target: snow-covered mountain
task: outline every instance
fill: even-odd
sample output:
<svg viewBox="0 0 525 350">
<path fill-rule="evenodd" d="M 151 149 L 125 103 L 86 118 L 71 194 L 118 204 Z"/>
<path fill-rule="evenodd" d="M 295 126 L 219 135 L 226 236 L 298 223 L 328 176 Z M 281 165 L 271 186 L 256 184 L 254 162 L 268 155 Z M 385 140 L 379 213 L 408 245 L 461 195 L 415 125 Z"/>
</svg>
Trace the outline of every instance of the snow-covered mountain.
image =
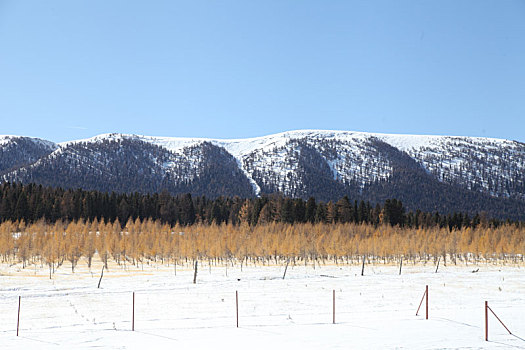
<svg viewBox="0 0 525 350">
<path fill-rule="evenodd" d="M 211 196 L 228 195 L 252 196 L 279 192 L 288 196 L 304 198 L 311 196 L 324 200 L 336 200 L 344 195 L 372 200 L 382 200 L 385 195 L 404 198 L 407 203 L 413 201 L 406 198 L 429 197 L 437 198 L 428 209 L 442 209 L 449 205 L 442 202 L 460 200 L 525 202 L 525 144 L 507 140 L 472 137 L 396 135 L 344 131 L 301 130 L 254 138 L 226 140 L 195 138 L 159 137 L 118 134 L 106 134 L 87 139 L 55 144 L 41 140 L 12 137 L 0 137 L 0 171 L 3 181 L 35 182 L 49 185 L 101 190 L 156 192 L 164 190 L 174 193 L 189 192 Z"/>
<path fill-rule="evenodd" d="M 41 158 L 46 156 L 58 148 L 58 145 L 52 142 L 36 138 L 5 135 L 0 135 L 0 174 L 28 165 L 32 164 Z"/>
</svg>

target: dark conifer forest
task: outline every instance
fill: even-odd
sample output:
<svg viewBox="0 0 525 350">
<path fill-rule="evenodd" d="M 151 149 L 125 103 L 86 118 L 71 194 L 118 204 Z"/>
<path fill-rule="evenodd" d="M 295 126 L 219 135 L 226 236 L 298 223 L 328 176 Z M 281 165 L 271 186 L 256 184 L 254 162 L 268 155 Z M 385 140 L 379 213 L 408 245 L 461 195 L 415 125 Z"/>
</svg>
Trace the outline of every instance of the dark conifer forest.
<svg viewBox="0 0 525 350">
<path fill-rule="evenodd" d="M 379 204 L 349 199 L 346 195 L 337 201 L 322 202 L 312 197 L 306 200 L 288 198 L 281 195 L 270 195 L 256 198 L 222 197 L 210 198 L 188 194 L 172 195 L 166 192 L 152 194 L 103 192 L 65 189 L 32 184 L 3 183 L 0 187 L 0 222 L 9 221 L 22 221 L 30 223 L 43 219 L 51 223 L 59 221 L 100 221 L 125 223 L 129 220 L 158 220 L 169 225 L 218 224 L 237 224 L 246 223 L 252 226 L 269 223 L 347 223 L 379 225 L 385 224 L 410 228 L 433 227 L 456 229 L 481 225 L 498 227 L 504 221 L 490 217 L 484 212 L 472 214 L 459 212 L 446 215 L 438 212 L 407 211 L 402 202 L 396 199 L 387 199 Z"/>
</svg>

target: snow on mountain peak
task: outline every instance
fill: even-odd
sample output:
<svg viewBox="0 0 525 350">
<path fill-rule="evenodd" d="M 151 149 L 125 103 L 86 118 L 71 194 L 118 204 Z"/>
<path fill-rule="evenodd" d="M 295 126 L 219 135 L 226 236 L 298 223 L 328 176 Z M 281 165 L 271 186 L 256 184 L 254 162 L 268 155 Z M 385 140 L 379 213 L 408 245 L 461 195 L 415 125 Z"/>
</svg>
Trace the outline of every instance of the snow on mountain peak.
<svg viewBox="0 0 525 350">
<path fill-rule="evenodd" d="M 98 190 L 143 191 L 183 191 L 217 195 L 224 193 L 246 196 L 274 193 L 281 193 L 287 196 L 304 198 L 312 196 L 330 200 L 343 193 L 358 196 L 382 190 L 383 186 L 392 186 L 391 191 L 398 191 L 397 183 L 410 186 L 414 181 L 431 187 L 434 194 L 451 184 L 454 190 L 460 188 L 497 197 L 525 201 L 525 144 L 509 140 L 475 137 L 420 135 L 402 135 L 336 130 L 294 130 L 271 135 L 242 139 L 225 139 L 165 137 L 115 133 L 102 134 L 90 138 L 57 144 L 39 139 L 6 135 L 0 137 L 0 149 L 5 152 L 3 181 L 36 182 L 81 187 L 86 185 Z M 65 176 L 57 181 L 57 173 Z"/>
<path fill-rule="evenodd" d="M 59 146 L 66 146 L 71 144 L 101 142 L 106 140 L 117 141 L 124 139 L 134 139 L 157 145 L 171 151 L 178 151 L 184 148 L 207 142 L 223 147 L 229 152 L 236 157 L 248 154 L 257 149 L 281 147 L 290 141 L 299 139 L 351 141 L 375 138 L 387 143 L 396 148 L 405 151 L 440 145 L 444 143 L 456 143 L 473 142 L 477 144 L 494 145 L 506 145 L 515 144 L 516 142 L 503 139 L 476 137 L 452 136 L 426 135 L 391 134 L 335 130 L 324 130 L 307 129 L 301 130 L 287 131 L 275 134 L 250 138 L 234 139 L 225 139 L 178 137 L 169 137 L 149 136 L 132 134 L 112 133 L 101 134 L 91 138 L 62 142 Z M 14 136 L 0 136 L 0 144 L 7 142 L 6 138 Z"/>
<path fill-rule="evenodd" d="M 102 134 L 87 139 L 64 142 L 59 144 L 59 149 L 54 152 L 55 157 L 69 146 L 80 143 L 99 143 L 107 141 L 136 140 L 161 147 L 173 154 L 172 160 L 166 162 L 164 166 L 167 173 L 174 174 L 181 169 L 181 161 L 188 167 L 200 167 L 199 150 L 189 150 L 206 142 L 224 149 L 234 157 L 240 170 L 246 175 L 256 194 L 262 193 L 264 185 L 285 193 L 291 191 L 299 191 L 297 183 L 301 183 L 299 171 L 302 152 L 316 152 L 330 169 L 334 180 L 344 183 L 355 183 L 364 186 L 378 180 L 386 180 L 392 174 L 393 166 L 388 156 L 378 148 L 378 141 L 383 142 L 409 155 L 428 172 L 443 182 L 465 184 L 475 189 L 495 195 L 512 196 L 514 185 L 503 185 L 510 181 L 517 184 L 518 188 L 525 168 L 525 151 L 524 145 L 514 141 L 490 138 L 453 136 L 388 134 L 350 131 L 305 129 L 301 130 L 287 131 L 275 134 L 243 139 L 220 139 L 177 137 L 164 137 L 114 133 Z M 188 169 L 186 175 L 172 175 L 189 180 L 198 174 Z M 0 144 L 8 142 L 9 136 L 0 137 Z"/>
<path fill-rule="evenodd" d="M 45 147 L 49 149 L 53 149 L 57 147 L 58 146 L 54 143 L 50 141 L 44 140 L 39 138 L 22 136 L 12 135 L 0 135 L 0 146 L 3 146 L 20 139 L 29 140 L 34 143 Z"/>
</svg>

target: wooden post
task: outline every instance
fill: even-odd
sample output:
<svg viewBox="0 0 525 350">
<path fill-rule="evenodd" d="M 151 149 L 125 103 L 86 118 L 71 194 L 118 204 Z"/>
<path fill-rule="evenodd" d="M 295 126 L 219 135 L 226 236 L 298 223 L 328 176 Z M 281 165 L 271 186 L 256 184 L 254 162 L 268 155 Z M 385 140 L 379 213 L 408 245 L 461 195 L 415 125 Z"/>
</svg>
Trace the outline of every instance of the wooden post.
<svg viewBox="0 0 525 350">
<path fill-rule="evenodd" d="M 428 292 L 428 285 L 427 285 L 424 293 L 421 300 L 417 310 L 416 312 L 416 316 L 418 316 L 418 314 L 424 300 L 427 300 L 427 313 L 426 311 L 427 318 L 428 320 L 428 296 L 427 298 Z"/>
<path fill-rule="evenodd" d="M 425 291 L 426 295 L 426 319 L 428 320 L 429 313 L 428 309 L 429 310 L 428 306 L 429 304 L 429 300 L 428 285 L 426 285 L 426 293 Z"/>
<path fill-rule="evenodd" d="M 103 277 L 104 265 L 101 272 L 101 274 L 98 284 L 97 288 L 100 288 L 100 285 Z"/>
<path fill-rule="evenodd" d="M 485 301 L 485 340 L 488 341 L 488 303 L 489 302 Z"/>
<path fill-rule="evenodd" d="M 133 296 L 132 311 L 132 331 L 134 331 L 134 318 L 135 302 L 135 292 L 133 292 Z"/>
<path fill-rule="evenodd" d="M 282 279 L 284 280 L 286 275 L 287 270 L 290 260 L 289 258 L 288 258 L 284 272 Z"/>
<path fill-rule="evenodd" d="M 488 311 L 490 311 L 494 316 L 508 332 L 511 336 L 513 334 L 497 315 L 488 305 L 488 303 L 489 302 L 485 301 L 485 314 L 486 332 L 486 341 L 488 341 Z"/>
<path fill-rule="evenodd" d="M 19 328 L 20 312 L 21 300 L 21 296 L 19 296 L 18 314 L 17 323 L 17 338 L 19 335 Z"/>
<path fill-rule="evenodd" d="M 333 324 L 335 324 L 335 290 L 333 290 Z"/>
<path fill-rule="evenodd" d="M 196 284 L 197 273 L 198 265 L 198 260 L 195 260 L 194 269 L 194 273 L 193 284 Z"/>
<path fill-rule="evenodd" d="M 361 276 L 365 276 L 364 275 L 365 261 L 366 257 L 367 256 L 363 255 L 362 267 Z"/>
<path fill-rule="evenodd" d="M 239 318 L 238 301 L 238 291 L 236 291 L 236 323 L 238 329 L 239 326 Z"/>
</svg>

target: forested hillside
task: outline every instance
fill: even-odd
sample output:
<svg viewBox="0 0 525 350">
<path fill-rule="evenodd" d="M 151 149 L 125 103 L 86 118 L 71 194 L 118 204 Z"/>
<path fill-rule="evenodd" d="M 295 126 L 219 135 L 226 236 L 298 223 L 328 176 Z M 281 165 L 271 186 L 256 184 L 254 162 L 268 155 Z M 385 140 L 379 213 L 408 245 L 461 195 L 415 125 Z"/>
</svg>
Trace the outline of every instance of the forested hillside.
<svg viewBox="0 0 525 350">
<path fill-rule="evenodd" d="M 395 135 L 337 131 L 303 130 L 249 139 L 230 140 L 194 139 L 115 134 L 100 135 L 90 139 L 55 144 L 42 140 L 18 137 L 0 137 L 0 178 L 5 182 L 31 184 L 106 192 L 153 194 L 165 192 L 174 196 L 188 194 L 209 198 L 230 197 L 252 198 L 276 195 L 303 200 L 313 197 L 326 203 L 335 202 L 345 196 L 359 202 L 384 203 L 386 199 L 397 198 L 410 211 L 438 212 L 447 215 L 462 212 L 473 216 L 480 211 L 498 219 L 525 220 L 525 144 L 513 141 L 483 138 L 442 136 Z"/>
</svg>

